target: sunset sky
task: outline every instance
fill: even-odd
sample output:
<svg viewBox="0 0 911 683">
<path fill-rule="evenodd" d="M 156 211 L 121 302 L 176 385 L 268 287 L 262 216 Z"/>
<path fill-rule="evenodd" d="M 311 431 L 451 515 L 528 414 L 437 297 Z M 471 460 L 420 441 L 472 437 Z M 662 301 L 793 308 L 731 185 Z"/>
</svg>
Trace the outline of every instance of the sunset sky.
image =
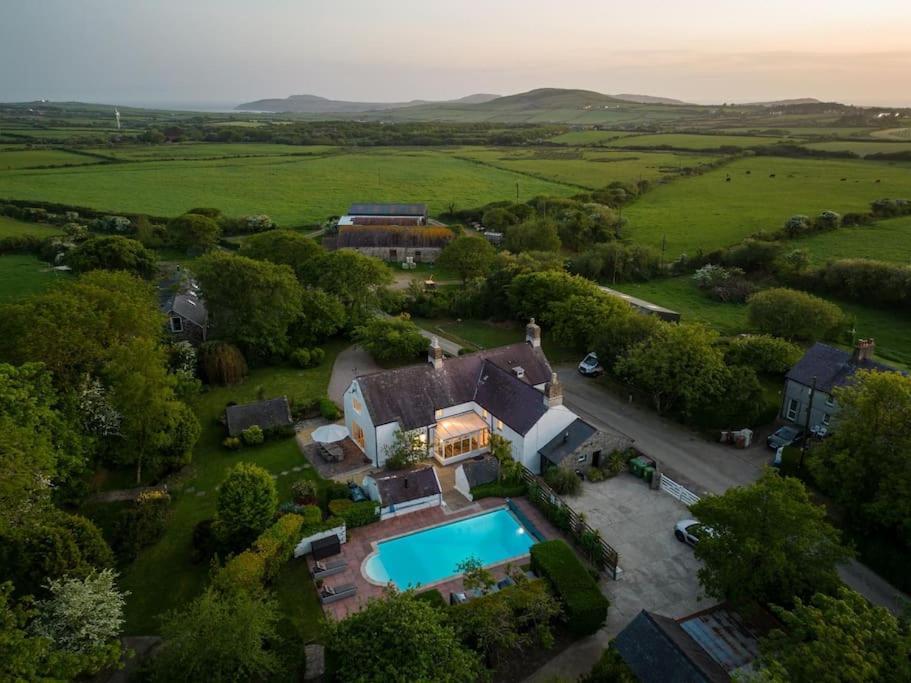
<svg viewBox="0 0 911 683">
<path fill-rule="evenodd" d="M 911 105 L 911 2 L 904 0 L 843 1 L 797 0 L 750 3 L 711 0 L 614 2 L 603 0 L 421 0 L 25 0 L 0 0 L 0 101 L 18 101 L 43 97 L 126 104 L 179 103 L 231 103 L 307 92 L 337 99 L 381 101 L 454 98 L 477 92 L 509 94 L 537 87 L 574 87 L 609 93 L 643 93 L 706 103 L 809 97 L 860 104 Z"/>
</svg>

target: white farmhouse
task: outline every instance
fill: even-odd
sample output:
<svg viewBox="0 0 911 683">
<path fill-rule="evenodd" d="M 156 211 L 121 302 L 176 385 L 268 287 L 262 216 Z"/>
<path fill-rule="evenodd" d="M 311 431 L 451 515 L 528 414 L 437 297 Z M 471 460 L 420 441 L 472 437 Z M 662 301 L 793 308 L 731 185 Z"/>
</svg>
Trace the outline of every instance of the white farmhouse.
<svg viewBox="0 0 911 683">
<path fill-rule="evenodd" d="M 431 342 L 427 363 L 360 376 L 354 379 L 344 394 L 345 423 L 352 438 L 377 467 L 383 466 L 398 430 L 414 433 L 426 445 L 427 455 L 443 465 L 449 465 L 487 452 L 491 433 L 503 436 L 512 444 L 514 458 L 536 473 L 541 471 L 541 449 L 579 418 L 563 404 L 562 387 L 542 351 L 540 327 L 532 320 L 527 327 L 525 342 L 446 359 L 435 339 Z"/>
</svg>

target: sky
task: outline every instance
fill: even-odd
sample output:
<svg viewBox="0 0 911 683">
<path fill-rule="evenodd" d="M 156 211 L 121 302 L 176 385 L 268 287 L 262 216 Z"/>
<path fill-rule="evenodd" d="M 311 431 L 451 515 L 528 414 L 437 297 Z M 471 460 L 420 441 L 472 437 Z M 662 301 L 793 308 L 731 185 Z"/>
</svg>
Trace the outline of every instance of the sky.
<svg viewBox="0 0 911 683">
<path fill-rule="evenodd" d="M 631 0 L 303 0 L 0 0 L 0 101 L 77 100 L 127 105 L 191 103 L 231 105 L 261 98 L 305 94 L 357 101 L 395 101 L 456 98 L 473 93 L 511 94 L 539 87 L 583 88 L 611 94 L 632 93 L 665 96 L 700 103 L 739 102 L 805 97 L 867 105 L 911 106 L 911 6 L 910 0 L 765 0 L 751 3 L 735 0 Z"/>
</svg>

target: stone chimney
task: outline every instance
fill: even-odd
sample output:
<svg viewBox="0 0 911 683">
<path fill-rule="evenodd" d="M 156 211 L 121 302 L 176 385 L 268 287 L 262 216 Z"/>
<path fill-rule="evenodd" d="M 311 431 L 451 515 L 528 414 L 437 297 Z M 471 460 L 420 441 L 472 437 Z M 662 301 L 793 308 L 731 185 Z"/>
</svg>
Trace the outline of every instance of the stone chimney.
<svg viewBox="0 0 911 683">
<path fill-rule="evenodd" d="M 436 336 L 432 336 L 428 353 L 428 362 L 432 364 L 435 369 L 439 369 L 442 368 L 443 362 L 443 351 Z"/>
<path fill-rule="evenodd" d="M 558 378 L 557 373 L 553 372 L 550 381 L 545 385 L 544 392 L 544 400 L 545 406 L 549 408 L 562 405 L 563 403 L 563 390 Z"/>
<path fill-rule="evenodd" d="M 529 322 L 526 327 L 526 342 L 530 344 L 534 348 L 539 348 L 541 344 L 541 330 L 540 326 L 536 324 L 534 318 L 530 318 Z"/>
<path fill-rule="evenodd" d="M 861 364 L 866 361 L 872 361 L 875 349 L 875 341 L 872 337 L 868 339 L 861 339 L 856 342 L 852 357 L 852 362 L 857 365 Z"/>
</svg>

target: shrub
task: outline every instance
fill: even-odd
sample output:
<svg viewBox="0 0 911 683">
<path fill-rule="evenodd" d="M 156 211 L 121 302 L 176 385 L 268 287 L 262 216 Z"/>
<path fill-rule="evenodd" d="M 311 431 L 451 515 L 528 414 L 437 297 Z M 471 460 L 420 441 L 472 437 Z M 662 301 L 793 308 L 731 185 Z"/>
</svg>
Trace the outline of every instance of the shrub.
<svg viewBox="0 0 911 683">
<path fill-rule="evenodd" d="M 191 559 L 194 564 L 205 562 L 209 560 L 215 555 L 219 548 L 218 534 L 215 527 L 216 521 L 212 518 L 199 521 L 194 527 L 192 535 L 192 546 Z"/>
<path fill-rule="evenodd" d="M 553 540 L 533 545 L 530 549 L 532 569 L 548 580 L 564 606 L 570 630 L 577 635 L 582 636 L 591 634 L 597 631 L 605 621 L 609 604 L 607 599 L 601 592 L 597 583 L 569 546 L 563 540 Z"/>
<path fill-rule="evenodd" d="M 201 344 L 199 352 L 199 360 L 203 378 L 208 384 L 225 385 L 237 384 L 247 376 L 248 368 L 244 356 L 236 346 L 222 341 L 214 341 Z"/>
<path fill-rule="evenodd" d="M 229 470 L 219 489 L 216 504 L 220 532 L 229 548 L 238 549 L 246 547 L 272 523 L 278 504 L 275 482 L 268 471 L 256 465 L 248 463 L 239 463 Z"/>
<path fill-rule="evenodd" d="M 725 361 L 730 366 L 747 366 L 758 372 L 772 374 L 784 374 L 798 361 L 802 354 L 801 348 L 795 344 L 782 339 L 766 335 L 749 335 L 735 338 L 731 343 L 725 355 Z"/>
<path fill-rule="evenodd" d="M 306 348 L 299 348 L 292 352 L 291 359 L 298 367 L 307 368 L 311 366 L 311 352 Z"/>
<path fill-rule="evenodd" d="M 378 361 L 403 360 L 408 360 L 417 358 L 426 351 L 427 343 L 416 324 L 406 317 L 391 318 L 385 317 L 374 317 L 354 330 L 354 339 Z"/>
<path fill-rule="evenodd" d="M 604 468 L 606 477 L 613 477 L 615 476 L 625 469 L 628 459 L 627 454 L 621 451 L 613 451 L 608 457 Z"/>
<path fill-rule="evenodd" d="M 253 425 L 241 431 L 241 438 L 245 446 L 253 446 L 262 444 L 265 440 L 265 435 L 261 427 L 257 425 Z"/>
<path fill-rule="evenodd" d="M 238 450 L 242 447 L 242 443 L 240 437 L 226 437 L 222 442 L 223 447 L 229 450 Z"/>
<path fill-rule="evenodd" d="M 327 502 L 339 499 L 350 499 L 350 492 L 346 484 L 330 480 L 325 483 L 324 488 L 324 495 Z"/>
<path fill-rule="evenodd" d="M 589 673 L 579 679 L 579 683 L 637 683 L 638 680 L 615 648 L 611 645 L 607 648 Z"/>
<path fill-rule="evenodd" d="M 415 594 L 415 599 L 423 601 L 435 608 L 444 609 L 447 607 L 447 603 L 441 592 L 436 589 L 428 589 L 428 590 Z"/>
<path fill-rule="evenodd" d="M 165 532 L 171 498 L 166 492 L 155 490 L 141 493 L 133 505 L 123 510 L 120 514 L 114 529 L 112 546 L 120 559 L 129 562 L 136 558 L 140 550 L 157 542 Z"/>
<path fill-rule="evenodd" d="M 323 348 L 315 347 L 310 349 L 311 361 L 311 367 L 315 367 L 320 365 L 323 361 L 325 357 L 325 352 Z"/>
<path fill-rule="evenodd" d="M 512 498 L 524 496 L 527 491 L 527 487 L 524 481 L 508 482 L 510 481 L 499 481 L 477 486 L 470 490 L 473 499 L 477 500 L 488 497 L 495 497 Z"/>
<path fill-rule="evenodd" d="M 331 514 L 343 520 L 348 528 L 354 528 L 362 526 L 378 521 L 379 517 L 379 506 L 375 501 L 369 500 L 355 503 L 349 499 L 336 499 L 329 502 L 329 509 Z"/>
<path fill-rule="evenodd" d="M 264 559 L 265 580 L 272 580 L 278 573 L 282 565 L 290 559 L 294 550 L 301 538 L 301 530 L 305 523 L 304 517 L 294 514 L 287 514 L 278 519 L 273 525 L 257 538 L 253 545 L 253 551 L 261 555 Z"/>
<path fill-rule="evenodd" d="M 596 467 L 589 467 L 586 471 L 585 475 L 587 480 L 591 482 L 602 482 L 605 478 L 605 474 L 600 468 Z"/>
<path fill-rule="evenodd" d="M 251 592 L 259 590 L 264 584 L 266 573 L 266 562 L 264 556 L 251 550 L 247 550 L 232 558 L 213 576 L 213 584 L 218 590 L 226 592 L 237 590 Z"/>
<path fill-rule="evenodd" d="M 315 482 L 308 479 L 299 479 L 292 484 L 291 491 L 295 502 L 304 505 L 311 504 L 317 500 L 317 487 Z"/>
<path fill-rule="evenodd" d="M 341 416 L 341 412 L 334 402 L 325 397 L 320 399 L 319 404 L 320 413 L 323 418 L 331 422 L 338 420 Z"/>
<path fill-rule="evenodd" d="M 762 332 L 791 339 L 812 340 L 831 337 L 843 323 L 844 315 L 839 307 L 825 300 L 800 291 L 783 288 L 773 288 L 758 293 L 750 298 L 748 310 L 749 320 L 752 325 Z"/>
<path fill-rule="evenodd" d="M 574 471 L 563 467 L 554 467 L 546 471 L 544 478 L 545 482 L 557 493 L 561 495 L 573 495 L 578 493 L 581 487 L 581 481 Z"/>
</svg>

